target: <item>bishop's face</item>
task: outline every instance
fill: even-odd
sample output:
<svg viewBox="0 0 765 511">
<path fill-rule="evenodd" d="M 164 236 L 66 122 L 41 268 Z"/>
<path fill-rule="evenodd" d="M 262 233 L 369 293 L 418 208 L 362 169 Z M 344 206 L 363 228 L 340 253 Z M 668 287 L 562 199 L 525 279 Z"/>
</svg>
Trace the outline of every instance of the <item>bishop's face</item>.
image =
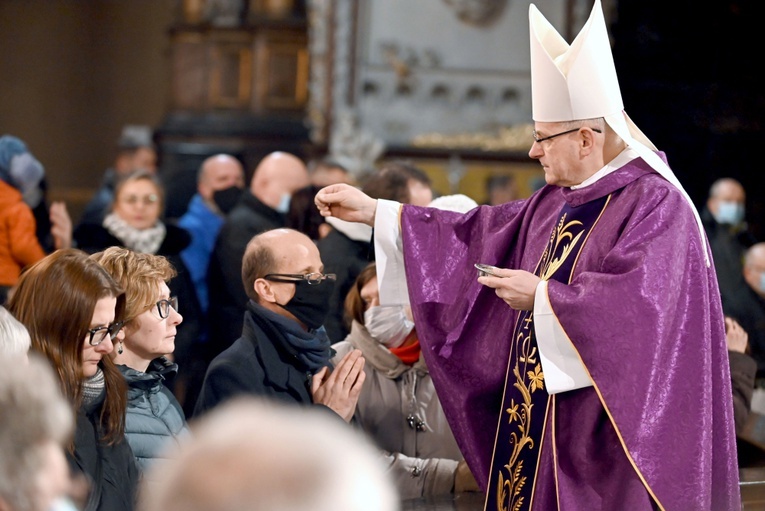
<svg viewBox="0 0 765 511">
<path fill-rule="evenodd" d="M 582 127 L 571 129 L 570 124 L 535 122 L 534 141 L 529 152 L 529 157 L 538 160 L 544 169 L 546 183 L 555 186 L 568 187 L 580 184 L 593 173 L 584 164 L 582 152 L 582 145 L 585 141 Z M 588 133 L 593 133 L 591 129 Z"/>
</svg>

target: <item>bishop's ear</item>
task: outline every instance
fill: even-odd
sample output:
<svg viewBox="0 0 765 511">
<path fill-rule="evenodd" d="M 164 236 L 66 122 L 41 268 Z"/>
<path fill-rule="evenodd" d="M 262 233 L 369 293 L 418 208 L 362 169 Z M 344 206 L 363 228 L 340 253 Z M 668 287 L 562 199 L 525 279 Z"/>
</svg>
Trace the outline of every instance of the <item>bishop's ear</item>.
<svg viewBox="0 0 765 511">
<path fill-rule="evenodd" d="M 596 140 L 597 133 L 591 129 L 584 127 L 579 132 L 579 140 L 580 146 L 585 153 L 588 154 L 595 148 Z"/>
</svg>

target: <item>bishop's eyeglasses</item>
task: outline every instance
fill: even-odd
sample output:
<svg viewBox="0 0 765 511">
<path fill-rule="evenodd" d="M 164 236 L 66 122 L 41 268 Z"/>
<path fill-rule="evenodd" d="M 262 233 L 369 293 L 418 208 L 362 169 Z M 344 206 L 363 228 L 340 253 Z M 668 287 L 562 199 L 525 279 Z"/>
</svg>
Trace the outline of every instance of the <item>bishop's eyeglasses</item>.
<svg viewBox="0 0 765 511">
<path fill-rule="evenodd" d="M 536 130 L 532 130 L 532 137 L 536 143 L 540 143 L 560 136 L 578 131 L 584 126 L 579 127 L 565 131 L 555 134 L 540 138 Z M 598 133 L 602 133 L 601 129 L 595 128 L 589 128 L 593 131 Z"/>
</svg>

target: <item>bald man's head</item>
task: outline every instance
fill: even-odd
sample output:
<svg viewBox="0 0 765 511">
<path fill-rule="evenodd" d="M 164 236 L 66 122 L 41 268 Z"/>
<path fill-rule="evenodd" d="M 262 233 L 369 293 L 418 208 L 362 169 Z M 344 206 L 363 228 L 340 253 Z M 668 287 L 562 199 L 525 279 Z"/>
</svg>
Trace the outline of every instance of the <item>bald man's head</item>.
<svg viewBox="0 0 765 511">
<path fill-rule="evenodd" d="M 266 205 L 285 214 L 289 205 L 289 199 L 294 192 L 309 185 L 310 181 L 308 170 L 304 162 L 294 155 L 284 152 L 274 152 L 263 158 L 256 168 L 250 186 L 250 190 L 253 195 Z"/>
<path fill-rule="evenodd" d="M 304 234 L 292 229 L 282 228 L 266 231 L 257 235 L 251 239 L 246 248 L 242 263 L 242 280 L 248 297 L 256 301 L 261 301 L 259 296 L 254 286 L 255 281 L 262 278 L 271 273 L 309 273 L 313 271 L 322 271 L 323 268 L 318 250 L 312 240 Z"/>
<path fill-rule="evenodd" d="M 745 256 L 743 273 L 746 281 L 749 286 L 762 297 L 765 297 L 765 241 L 754 245 L 747 250 Z"/>
<path fill-rule="evenodd" d="M 235 157 L 225 154 L 219 154 L 206 158 L 200 168 L 198 175 L 197 184 L 198 192 L 208 205 L 214 206 L 213 196 L 215 192 L 233 187 L 244 188 L 244 170 L 241 163 Z"/>
<path fill-rule="evenodd" d="M 155 484 L 146 485 L 141 495 L 143 511 L 205 511 L 236 510 L 323 511 L 391 511 L 399 509 L 399 497 L 386 469 L 369 438 L 328 414 L 313 407 L 300 407 L 248 396 L 233 398 L 202 417 L 195 426 L 195 432 L 171 454 L 165 462 L 152 465 L 148 480 Z"/>
</svg>

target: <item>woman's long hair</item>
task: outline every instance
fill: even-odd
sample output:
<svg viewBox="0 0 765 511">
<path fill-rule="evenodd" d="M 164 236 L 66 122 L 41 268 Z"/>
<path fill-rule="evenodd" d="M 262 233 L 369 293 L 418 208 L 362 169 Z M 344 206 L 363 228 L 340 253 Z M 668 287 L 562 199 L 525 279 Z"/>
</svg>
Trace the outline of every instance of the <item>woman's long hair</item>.
<svg viewBox="0 0 765 511">
<path fill-rule="evenodd" d="M 83 365 L 82 356 L 83 347 L 98 300 L 108 297 L 116 297 L 115 322 L 123 319 L 125 305 L 124 292 L 111 276 L 96 262 L 90 259 L 86 253 L 77 249 L 61 249 L 47 256 L 24 271 L 11 295 L 7 308 L 29 331 L 32 341 L 32 349 L 48 358 L 57 372 L 64 395 L 68 398 L 77 411 L 82 404 Z M 100 421 L 104 440 L 112 444 L 124 435 L 127 389 L 124 379 L 109 356 L 104 356 L 99 364 L 105 376 L 106 397 L 102 407 Z"/>
<path fill-rule="evenodd" d="M 344 320 L 347 327 L 350 329 L 353 319 L 362 325 L 365 325 L 364 314 L 366 307 L 364 301 L 361 297 L 361 289 L 370 281 L 377 276 L 376 271 L 376 262 L 371 262 L 360 272 L 353 284 L 346 297 L 344 304 Z"/>
</svg>

